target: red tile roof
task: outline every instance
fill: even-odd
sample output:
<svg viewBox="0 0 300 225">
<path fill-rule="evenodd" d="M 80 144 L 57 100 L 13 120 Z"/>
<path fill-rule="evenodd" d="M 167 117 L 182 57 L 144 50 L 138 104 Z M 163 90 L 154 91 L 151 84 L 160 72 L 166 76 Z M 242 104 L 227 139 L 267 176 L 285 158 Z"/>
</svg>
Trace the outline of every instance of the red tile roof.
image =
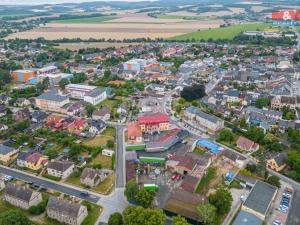
<svg viewBox="0 0 300 225">
<path fill-rule="evenodd" d="M 136 122 L 131 122 L 129 123 L 128 124 L 128 136 L 131 137 L 138 137 L 142 136 L 142 133 L 140 128 Z"/>
<path fill-rule="evenodd" d="M 182 182 L 180 187 L 185 190 L 190 192 L 194 192 L 197 187 L 200 180 L 199 178 L 193 176 L 187 175 L 185 176 L 184 177 L 183 182 Z"/>
<path fill-rule="evenodd" d="M 142 116 L 138 118 L 138 124 L 142 124 L 155 123 L 160 123 L 169 122 L 169 116 L 165 114 L 151 114 L 153 115 L 148 115 Z"/>
</svg>

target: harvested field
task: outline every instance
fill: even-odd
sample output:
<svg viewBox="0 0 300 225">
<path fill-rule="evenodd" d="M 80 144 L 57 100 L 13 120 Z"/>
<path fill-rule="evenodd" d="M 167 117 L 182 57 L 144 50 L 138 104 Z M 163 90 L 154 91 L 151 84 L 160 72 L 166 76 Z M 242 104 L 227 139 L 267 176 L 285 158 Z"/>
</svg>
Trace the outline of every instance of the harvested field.
<svg viewBox="0 0 300 225">
<path fill-rule="evenodd" d="M 269 9 L 268 7 L 260 6 L 253 6 L 252 5 L 251 10 L 255 12 L 260 12 L 264 10 Z"/>
<path fill-rule="evenodd" d="M 88 48 L 98 48 L 103 49 L 113 47 L 118 48 L 125 47 L 131 45 L 137 45 L 140 43 L 111 43 L 105 42 L 93 43 L 95 42 L 89 43 L 83 42 L 81 43 L 64 43 L 58 44 L 60 45 L 55 48 L 64 49 L 69 49 L 73 51 L 76 50 Z"/>
<path fill-rule="evenodd" d="M 221 10 L 223 11 L 218 11 L 212 12 L 214 11 L 210 12 L 201 13 L 198 15 L 206 17 L 219 16 L 226 16 L 231 15 L 234 13 L 231 11 Z"/>
<path fill-rule="evenodd" d="M 227 8 L 229 9 L 235 14 L 239 14 L 245 12 L 245 9 L 243 8 L 231 7 Z"/>
<path fill-rule="evenodd" d="M 31 30 L 12 34 L 5 39 L 19 38 L 24 39 L 34 39 L 40 37 L 50 40 L 55 40 L 65 38 L 77 38 L 86 39 L 93 38 L 98 39 L 102 38 L 109 39 L 109 38 L 118 40 L 140 38 L 165 38 L 172 37 L 196 31 L 202 29 L 216 28 L 225 22 L 222 19 L 206 21 L 197 21 L 177 19 L 173 20 L 152 18 L 141 14 L 134 14 L 132 15 L 128 14 L 124 17 L 97 24 L 91 23 L 82 24 L 76 23 L 72 24 L 56 23 L 50 23 L 43 27 L 36 28 Z"/>
<path fill-rule="evenodd" d="M 239 2 L 237 3 L 242 4 L 255 5 L 259 5 L 263 3 L 259 1 L 244 1 L 243 2 Z"/>
</svg>

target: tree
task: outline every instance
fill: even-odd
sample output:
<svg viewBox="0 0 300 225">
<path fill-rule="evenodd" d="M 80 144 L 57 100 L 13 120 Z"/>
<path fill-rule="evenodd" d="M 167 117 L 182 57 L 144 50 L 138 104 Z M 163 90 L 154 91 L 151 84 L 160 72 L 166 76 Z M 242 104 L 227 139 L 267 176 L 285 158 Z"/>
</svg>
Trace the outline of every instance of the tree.
<svg viewBox="0 0 300 225">
<path fill-rule="evenodd" d="M 0 214 L 0 225 L 34 225 L 23 213 L 17 210 L 8 210 L 10 211 L 5 211 L 1 213 Z"/>
<path fill-rule="evenodd" d="M 95 109 L 95 106 L 89 103 L 89 105 L 88 103 L 85 107 L 85 109 L 87 113 L 88 117 L 92 117 L 93 113 Z"/>
<path fill-rule="evenodd" d="M 199 218 L 200 221 L 205 225 L 213 225 L 217 224 L 217 211 L 216 207 L 208 203 L 204 204 L 201 204 L 197 206 L 197 211 Z"/>
<path fill-rule="evenodd" d="M 249 164 L 246 166 L 246 170 L 247 170 L 252 173 L 253 173 L 257 170 L 257 166 L 254 164 Z"/>
<path fill-rule="evenodd" d="M 111 214 L 108 221 L 108 225 L 122 225 L 123 223 L 123 218 L 122 214 L 121 214 L 117 212 L 112 214 Z"/>
<path fill-rule="evenodd" d="M 247 125 L 245 117 L 243 117 L 240 121 L 240 127 L 244 128 L 248 126 Z"/>
<path fill-rule="evenodd" d="M 269 176 L 266 181 L 268 183 L 279 188 L 280 188 L 281 184 L 280 183 L 280 178 L 276 176 L 271 175 L 273 176 Z"/>
<path fill-rule="evenodd" d="M 166 220 L 165 214 L 164 214 L 162 210 L 154 209 L 144 209 L 143 207 L 139 206 L 136 207 L 132 206 L 128 206 L 123 212 L 124 224 L 127 225 L 164 225 Z"/>
<path fill-rule="evenodd" d="M 151 204 L 155 197 L 155 192 L 151 190 L 149 190 L 141 189 L 135 197 L 136 202 L 143 207 L 146 208 L 150 207 Z"/>
<path fill-rule="evenodd" d="M 185 87 L 183 89 L 181 93 L 181 97 L 187 101 L 191 101 L 199 99 L 205 96 L 206 95 L 205 90 L 205 86 L 200 84 L 201 85 L 196 85 Z"/>
<path fill-rule="evenodd" d="M 270 100 L 267 98 L 258 98 L 255 103 L 255 105 L 256 107 L 261 109 L 262 108 L 268 106 L 270 104 Z"/>
<path fill-rule="evenodd" d="M 233 199 L 231 194 L 228 190 L 223 187 L 220 187 L 219 189 L 218 187 L 215 193 L 210 195 L 209 198 L 209 202 L 216 207 L 218 215 L 224 215 L 229 212 Z"/>
<path fill-rule="evenodd" d="M 64 90 L 66 85 L 68 85 L 70 83 L 68 79 L 64 78 L 59 81 L 59 86 L 61 90 Z"/>
<path fill-rule="evenodd" d="M 112 140 L 107 140 L 107 143 L 106 144 L 108 148 L 113 148 L 114 146 L 114 141 Z"/>
<path fill-rule="evenodd" d="M 135 180 L 133 179 L 129 181 L 128 181 L 125 188 L 125 192 L 124 193 L 127 198 L 128 201 L 130 201 L 134 200 L 136 195 L 137 195 L 138 191 L 139 191 L 138 186 Z"/>
<path fill-rule="evenodd" d="M 231 130 L 227 129 L 222 130 L 219 134 L 219 140 L 224 141 L 230 142 L 231 143 L 234 139 L 233 132 L 232 134 Z"/>
<path fill-rule="evenodd" d="M 111 71 L 107 69 L 107 70 L 104 71 L 104 79 L 109 79 L 111 75 Z"/>
<path fill-rule="evenodd" d="M 262 143 L 264 139 L 264 135 L 265 137 L 263 130 L 255 126 L 251 126 L 247 131 L 245 134 L 246 137 L 253 141 L 258 143 Z"/>
<path fill-rule="evenodd" d="M 173 223 L 171 224 L 176 225 L 189 225 L 189 224 L 183 216 L 182 218 L 179 214 L 178 216 L 174 216 L 173 219 Z"/>
</svg>

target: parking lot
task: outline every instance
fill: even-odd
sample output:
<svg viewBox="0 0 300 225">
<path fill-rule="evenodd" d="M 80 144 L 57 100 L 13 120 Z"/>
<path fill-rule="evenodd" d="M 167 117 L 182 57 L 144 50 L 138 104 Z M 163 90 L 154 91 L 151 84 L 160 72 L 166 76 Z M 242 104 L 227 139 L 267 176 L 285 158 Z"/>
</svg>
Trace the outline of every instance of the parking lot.
<svg viewBox="0 0 300 225">
<path fill-rule="evenodd" d="M 294 190 L 289 186 L 285 183 L 282 183 L 281 187 L 278 190 L 278 192 L 270 210 L 270 213 L 266 220 L 267 221 L 267 225 L 291 225 L 287 222 L 288 214 L 290 213 L 291 205 L 294 195 Z"/>
<path fill-rule="evenodd" d="M 292 199 L 290 212 L 289 212 L 287 220 L 286 225 L 296 225 L 300 224 L 300 192 L 299 190 L 295 190 L 294 192 L 293 199 Z"/>
</svg>

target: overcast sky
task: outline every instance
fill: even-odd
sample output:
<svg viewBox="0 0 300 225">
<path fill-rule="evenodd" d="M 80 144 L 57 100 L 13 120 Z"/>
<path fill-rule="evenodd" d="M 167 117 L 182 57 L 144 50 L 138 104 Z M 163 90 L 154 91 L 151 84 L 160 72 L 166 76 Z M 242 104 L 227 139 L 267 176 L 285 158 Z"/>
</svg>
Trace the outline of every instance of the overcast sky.
<svg viewBox="0 0 300 225">
<path fill-rule="evenodd" d="M 106 1 L 104 0 L 0 0 L 0 5 L 22 5 L 26 4 L 30 5 L 43 4 L 49 4 L 66 3 L 77 3 L 84 2 L 101 1 Z M 108 1 L 125 1 L 130 2 L 141 1 L 143 0 L 105 0 Z"/>
</svg>

